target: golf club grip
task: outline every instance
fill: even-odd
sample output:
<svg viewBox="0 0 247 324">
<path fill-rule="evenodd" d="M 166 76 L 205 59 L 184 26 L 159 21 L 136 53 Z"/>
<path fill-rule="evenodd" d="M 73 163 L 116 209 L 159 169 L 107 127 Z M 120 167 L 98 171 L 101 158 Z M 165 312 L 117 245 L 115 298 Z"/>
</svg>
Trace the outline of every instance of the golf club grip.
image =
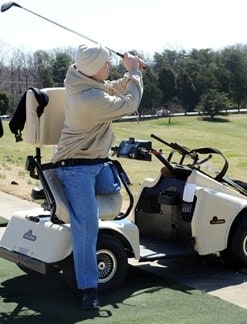
<svg viewBox="0 0 247 324">
<path fill-rule="evenodd" d="M 124 54 L 118 52 L 114 53 L 122 58 L 124 58 Z"/>
<path fill-rule="evenodd" d="M 122 58 L 124 58 L 124 54 L 123 54 L 119 52 L 116 52 L 114 53 Z M 142 68 L 145 69 L 146 69 L 146 65 Z"/>
</svg>

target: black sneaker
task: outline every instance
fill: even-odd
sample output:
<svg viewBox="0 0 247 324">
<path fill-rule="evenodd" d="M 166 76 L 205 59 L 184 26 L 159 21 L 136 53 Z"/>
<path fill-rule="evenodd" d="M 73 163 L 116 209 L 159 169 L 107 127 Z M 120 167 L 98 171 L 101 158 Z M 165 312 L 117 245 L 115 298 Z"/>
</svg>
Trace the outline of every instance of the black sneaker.
<svg viewBox="0 0 247 324">
<path fill-rule="evenodd" d="M 81 292 L 83 293 L 82 302 L 82 309 L 88 310 L 93 309 L 99 309 L 100 307 L 100 303 L 98 297 L 98 292 L 97 288 L 87 288 L 89 289 L 85 289 Z"/>
</svg>

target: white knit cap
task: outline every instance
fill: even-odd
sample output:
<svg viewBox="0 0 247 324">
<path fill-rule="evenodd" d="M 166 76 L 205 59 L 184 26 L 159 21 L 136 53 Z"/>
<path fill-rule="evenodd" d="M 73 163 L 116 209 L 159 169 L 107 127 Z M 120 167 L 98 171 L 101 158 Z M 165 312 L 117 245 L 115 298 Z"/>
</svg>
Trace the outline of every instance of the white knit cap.
<svg viewBox="0 0 247 324">
<path fill-rule="evenodd" d="M 91 76 L 95 74 L 102 69 L 104 65 L 109 59 L 109 54 L 107 50 L 99 44 L 89 45 L 87 45 L 83 44 L 85 45 L 80 45 L 77 52 L 75 60 L 75 63 L 78 69 L 84 74 L 88 76 Z"/>
</svg>

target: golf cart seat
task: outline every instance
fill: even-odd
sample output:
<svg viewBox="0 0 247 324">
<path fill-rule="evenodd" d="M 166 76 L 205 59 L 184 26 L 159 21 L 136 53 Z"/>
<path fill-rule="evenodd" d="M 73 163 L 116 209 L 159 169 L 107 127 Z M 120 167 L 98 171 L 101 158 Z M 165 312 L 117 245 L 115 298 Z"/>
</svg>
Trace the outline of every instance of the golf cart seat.
<svg viewBox="0 0 247 324">
<path fill-rule="evenodd" d="M 27 143 L 35 145 L 36 149 L 36 157 L 29 156 L 27 159 L 27 168 L 30 172 L 31 177 L 36 172 L 41 183 L 49 209 L 51 212 L 51 220 L 55 223 L 69 223 L 69 206 L 62 183 L 59 180 L 56 174 L 56 169 L 52 167 L 52 162 L 41 163 L 41 148 L 45 146 L 56 146 L 60 137 L 61 130 L 63 126 L 64 120 L 65 94 L 65 88 L 47 88 L 39 90 L 48 95 L 48 102 L 39 118 L 37 111 L 38 103 L 33 91 L 31 89 L 27 90 L 26 97 L 26 139 Z M 117 217 L 120 213 L 122 202 L 122 197 L 120 192 L 109 195 L 97 195 L 99 210 L 99 216 L 101 220 L 111 220 Z"/>
</svg>

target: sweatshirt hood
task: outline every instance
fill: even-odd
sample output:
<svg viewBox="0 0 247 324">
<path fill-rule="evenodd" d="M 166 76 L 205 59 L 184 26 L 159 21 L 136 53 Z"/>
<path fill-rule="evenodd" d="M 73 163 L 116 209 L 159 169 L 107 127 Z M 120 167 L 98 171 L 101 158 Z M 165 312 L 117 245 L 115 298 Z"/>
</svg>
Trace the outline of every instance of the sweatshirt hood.
<svg viewBox="0 0 247 324">
<path fill-rule="evenodd" d="M 69 67 L 69 68 L 66 75 L 66 78 L 64 82 L 66 89 L 66 90 L 69 95 L 73 95 L 79 92 L 87 91 L 88 90 L 94 88 L 102 89 L 102 91 L 105 87 L 104 83 L 101 83 L 83 74 L 83 73 L 76 69 L 75 65 L 74 64 Z"/>
</svg>

